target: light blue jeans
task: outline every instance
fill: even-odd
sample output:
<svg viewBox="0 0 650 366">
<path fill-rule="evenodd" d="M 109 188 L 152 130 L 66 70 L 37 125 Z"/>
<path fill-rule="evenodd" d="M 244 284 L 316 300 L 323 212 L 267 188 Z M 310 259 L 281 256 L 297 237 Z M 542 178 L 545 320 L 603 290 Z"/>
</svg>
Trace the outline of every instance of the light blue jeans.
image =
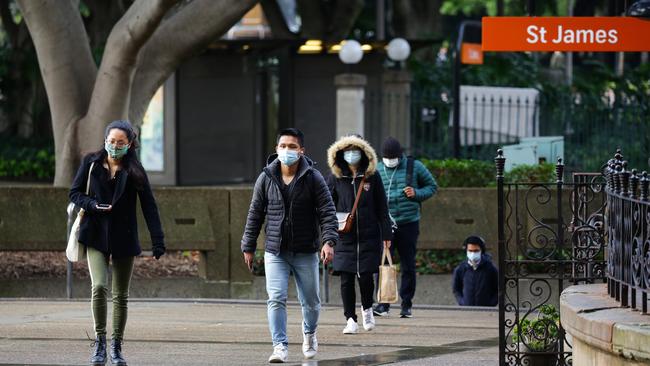
<svg viewBox="0 0 650 366">
<path fill-rule="evenodd" d="M 304 253 L 282 252 L 277 255 L 265 251 L 265 264 L 266 288 L 268 296 L 267 307 L 269 328 L 274 346 L 280 344 L 288 345 L 288 340 L 286 332 L 287 324 L 287 311 L 286 307 L 289 277 L 290 271 L 294 274 L 299 300 L 302 306 L 303 328 L 303 333 L 312 333 L 316 331 L 320 310 L 318 253 Z"/>
</svg>

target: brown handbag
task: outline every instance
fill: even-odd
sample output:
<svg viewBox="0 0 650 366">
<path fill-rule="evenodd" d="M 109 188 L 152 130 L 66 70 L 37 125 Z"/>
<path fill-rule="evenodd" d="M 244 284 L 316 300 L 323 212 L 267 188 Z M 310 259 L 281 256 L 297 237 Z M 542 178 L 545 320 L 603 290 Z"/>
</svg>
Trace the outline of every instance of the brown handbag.
<svg viewBox="0 0 650 366">
<path fill-rule="evenodd" d="M 345 212 L 336 212 L 338 223 L 338 233 L 349 233 L 352 229 L 354 219 L 359 201 L 362 191 L 363 186 L 365 182 L 365 174 L 360 183 L 355 200 L 352 210 L 349 213 Z"/>
</svg>

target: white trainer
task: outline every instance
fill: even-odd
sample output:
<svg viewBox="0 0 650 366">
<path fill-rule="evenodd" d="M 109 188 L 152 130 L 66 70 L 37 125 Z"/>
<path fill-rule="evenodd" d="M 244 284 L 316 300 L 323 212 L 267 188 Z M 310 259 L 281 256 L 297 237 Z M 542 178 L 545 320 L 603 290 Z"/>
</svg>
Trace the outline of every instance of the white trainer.
<svg viewBox="0 0 650 366">
<path fill-rule="evenodd" d="M 346 326 L 343 331 L 343 334 L 356 334 L 358 331 L 358 325 L 356 321 L 355 322 L 353 318 L 348 318 Z"/>
<path fill-rule="evenodd" d="M 272 354 L 269 358 L 268 362 L 271 363 L 283 363 L 287 361 L 288 357 L 288 347 L 282 344 L 279 344 L 275 346 Z"/>
<path fill-rule="evenodd" d="M 302 350 L 305 358 L 310 359 L 316 356 L 318 349 L 318 343 L 315 331 L 314 333 L 303 333 L 303 341 Z"/>
<path fill-rule="evenodd" d="M 372 331 L 375 327 L 375 321 L 372 307 L 364 310 L 362 307 L 363 324 L 363 328 L 367 331 Z"/>
</svg>

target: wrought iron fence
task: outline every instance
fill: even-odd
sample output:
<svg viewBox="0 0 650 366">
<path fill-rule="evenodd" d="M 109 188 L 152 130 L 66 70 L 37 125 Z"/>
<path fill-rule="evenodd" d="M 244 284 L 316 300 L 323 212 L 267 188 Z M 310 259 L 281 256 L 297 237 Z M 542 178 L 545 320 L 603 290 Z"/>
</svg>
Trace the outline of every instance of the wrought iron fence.
<svg viewBox="0 0 650 366">
<path fill-rule="evenodd" d="M 542 95 L 538 98 L 526 97 L 505 99 L 488 95 L 476 96 L 465 96 L 461 102 L 461 118 L 460 125 L 461 157 L 484 160 L 491 160 L 497 147 L 518 142 L 519 137 L 526 135 L 537 136 L 564 136 L 566 162 L 567 170 L 571 172 L 598 171 L 601 165 L 608 157 L 601 146 L 625 146 L 628 150 L 628 161 L 635 166 L 647 166 L 650 153 L 650 104 L 633 101 L 612 103 L 602 98 L 579 98 L 575 97 L 554 99 Z M 439 159 L 452 157 L 451 97 L 443 92 L 414 89 L 410 97 L 411 130 L 413 155 Z"/>
<path fill-rule="evenodd" d="M 648 295 L 650 283 L 650 209 L 649 188 L 650 178 L 645 170 L 639 175 L 636 169 L 628 170 L 628 165 L 619 150 L 611 160 L 605 165 L 603 173 L 606 178 L 607 208 L 607 229 L 609 242 L 608 259 L 608 289 L 610 296 L 616 299 L 622 306 L 637 309 L 638 299 L 640 294 L 641 311 L 646 315 L 648 308 Z"/>
<path fill-rule="evenodd" d="M 572 346 L 563 329 L 559 317 L 559 300 L 562 290 L 569 285 L 606 280 L 606 244 L 604 219 L 606 209 L 605 182 L 601 174 L 583 173 L 573 175 L 573 183 L 564 183 L 564 165 L 560 159 L 556 167 L 556 183 L 509 183 L 504 181 L 505 157 L 500 149 L 496 158 L 498 207 L 499 313 L 500 365 L 518 366 L 539 364 L 563 366 L 572 364 Z"/>
</svg>

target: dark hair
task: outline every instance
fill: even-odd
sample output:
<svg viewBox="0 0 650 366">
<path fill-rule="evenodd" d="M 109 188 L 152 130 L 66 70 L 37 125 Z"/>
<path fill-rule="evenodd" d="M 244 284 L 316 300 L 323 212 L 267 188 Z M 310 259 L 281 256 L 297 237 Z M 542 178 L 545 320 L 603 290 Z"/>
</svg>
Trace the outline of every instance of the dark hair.
<svg viewBox="0 0 650 366">
<path fill-rule="evenodd" d="M 286 128 L 281 130 L 278 134 L 276 144 L 279 143 L 280 138 L 283 136 L 292 136 L 297 138 L 299 143 L 301 147 L 304 147 L 304 135 L 301 131 L 296 128 Z"/>
<path fill-rule="evenodd" d="M 473 235 L 466 238 L 463 243 L 463 248 L 466 249 L 469 243 L 470 244 L 479 245 L 481 250 L 481 252 L 485 253 L 486 249 L 486 247 L 485 240 L 481 237 L 477 235 Z"/>
<path fill-rule="evenodd" d="M 104 140 L 106 140 L 111 130 L 116 129 L 122 130 L 127 136 L 130 146 L 125 156 L 121 158 L 121 163 L 128 175 L 134 182 L 137 190 L 142 190 L 146 181 L 146 173 L 137 155 L 136 150 L 139 146 L 136 134 L 130 122 L 123 120 L 117 120 L 112 122 L 106 127 Z M 97 152 L 103 159 L 108 155 L 104 148 Z"/>
</svg>

